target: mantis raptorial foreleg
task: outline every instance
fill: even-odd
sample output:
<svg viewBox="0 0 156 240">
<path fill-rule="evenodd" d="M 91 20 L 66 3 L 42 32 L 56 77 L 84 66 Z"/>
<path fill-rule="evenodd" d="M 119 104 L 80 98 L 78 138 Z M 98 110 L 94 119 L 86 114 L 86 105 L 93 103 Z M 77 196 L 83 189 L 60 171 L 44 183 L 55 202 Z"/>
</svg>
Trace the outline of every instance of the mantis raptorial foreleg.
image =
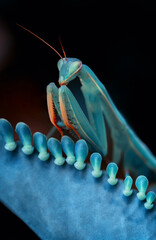
<svg viewBox="0 0 156 240">
<path fill-rule="evenodd" d="M 59 100 L 62 117 L 65 124 L 68 128 L 70 128 L 77 134 L 83 138 L 86 139 L 90 146 L 90 147 L 92 150 L 93 151 L 97 150 L 104 155 L 103 148 L 100 141 L 97 136 L 93 129 L 88 120 L 84 114 L 77 101 L 71 92 L 66 86 L 62 86 L 59 90 Z"/>
<path fill-rule="evenodd" d="M 63 128 L 62 128 L 64 125 L 61 114 L 59 103 L 58 93 L 58 89 L 54 83 L 50 83 L 47 87 L 47 99 L 48 111 L 51 123 L 52 123 L 61 134 L 62 136 L 63 134 Z"/>
<path fill-rule="evenodd" d="M 63 130 L 70 130 L 72 134 L 78 138 L 80 138 L 80 134 L 85 138 L 87 138 L 91 148 L 94 150 L 97 149 L 103 154 L 103 153 L 100 149 L 100 142 L 96 136 L 96 135 L 86 117 L 80 107 L 75 98 L 71 92 L 67 87 L 63 86 L 58 89 L 54 83 L 50 83 L 47 87 L 47 99 L 49 116 L 52 123 L 63 136 Z"/>
</svg>

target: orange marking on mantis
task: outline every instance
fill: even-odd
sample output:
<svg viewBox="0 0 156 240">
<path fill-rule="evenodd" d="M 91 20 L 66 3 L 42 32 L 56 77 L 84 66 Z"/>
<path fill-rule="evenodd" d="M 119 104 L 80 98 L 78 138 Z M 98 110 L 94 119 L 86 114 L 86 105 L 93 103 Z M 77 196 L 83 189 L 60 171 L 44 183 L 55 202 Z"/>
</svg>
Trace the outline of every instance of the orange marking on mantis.
<svg viewBox="0 0 156 240">
<path fill-rule="evenodd" d="M 54 110 L 55 108 L 53 99 L 52 94 L 48 93 L 47 96 L 47 102 L 49 117 L 52 124 L 56 127 L 59 132 L 60 132 L 61 136 L 63 136 L 63 133 L 62 128 L 57 125 L 57 122 L 55 112 Z"/>
<path fill-rule="evenodd" d="M 64 124 L 65 124 L 67 128 L 71 129 L 75 132 L 79 139 L 81 138 L 79 134 L 76 130 L 69 122 L 66 109 L 65 108 L 64 104 L 61 97 L 59 97 L 60 107 L 61 112 Z"/>
</svg>

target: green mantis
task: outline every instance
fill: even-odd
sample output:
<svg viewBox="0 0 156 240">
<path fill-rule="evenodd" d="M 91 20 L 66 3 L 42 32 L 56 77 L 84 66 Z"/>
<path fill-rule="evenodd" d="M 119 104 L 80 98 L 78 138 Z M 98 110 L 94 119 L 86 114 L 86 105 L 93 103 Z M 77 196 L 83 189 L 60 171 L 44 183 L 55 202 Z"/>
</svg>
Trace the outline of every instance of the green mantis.
<svg viewBox="0 0 156 240">
<path fill-rule="evenodd" d="M 64 51 L 63 46 L 64 58 L 52 47 L 50 46 L 59 56 L 61 59 L 58 61 L 59 79 L 60 88 L 58 89 L 54 83 L 50 83 L 47 87 L 47 100 L 49 116 L 52 123 L 63 136 L 63 129 L 69 129 L 74 135 L 87 141 L 89 148 L 91 152 L 96 151 L 102 154 L 103 158 L 108 154 L 108 148 L 106 122 L 110 130 L 111 136 L 113 143 L 113 148 L 112 161 L 118 164 L 122 158 L 125 170 L 131 172 L 137 176 L 140 174 L 144 174 L 150 178 L 156 178 L 156 159 L 155 157 L 148 148 L 137 136 L 127 123 L 126 121 L 116 107 L 107 91 L 105 87 L 91 69 L 76 58 L 67 58 Z M 74 81 L 77 76 L 79 78 L 82 86 L 81 88 L 85 101 L 88 118 L 83 112 L 77 101 L 67 86 L 69 82 Z M 37 37 L 49 46 L 45 41 L 28 30 L 24 28 L 26 30 Z"/>
</svg>

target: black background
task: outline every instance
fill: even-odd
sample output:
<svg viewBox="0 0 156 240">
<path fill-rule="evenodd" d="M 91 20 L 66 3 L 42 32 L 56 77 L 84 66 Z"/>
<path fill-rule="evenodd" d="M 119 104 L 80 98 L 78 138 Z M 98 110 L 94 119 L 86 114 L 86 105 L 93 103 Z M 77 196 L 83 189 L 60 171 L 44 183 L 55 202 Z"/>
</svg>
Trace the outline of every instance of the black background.
<svg viewBox="0 0 156 240">
<path fill-rule="evenodd" d="M 4 117 L 11 121 L 13 125 L 18 121 L 26 121 L 34 131 L 39 127 L 46 131 L 50 126 L 46 106 L 46 85 L 50 82 L 58 82 L 58 77 L 57 62 L 60 58 L 45 45 L 26 32 L 16 26 L 16 22 L 25 26 L 43 38 L 51 44 L 61 53 L 61 48 L 58 39 L 60 35 L 68 58 L 69 57 L 75 57 L 80 59 L 93 70 L 106 87 L 112 98 L 129 123 L 140 137 L 149 147 L 156 156 L 155 143 L 155 135 L 156 131 L 155 124 L 155 86 L 156 72 L 155 68 L 156 60 L 155 15 L 154 8 L 149 1 L 128 1 L 123 2 L 115 1 L 105 1 L 69 0 L 65 1 L 61 0 L 53 1 L 10 1 L 6 0 L 0 2 L 0 23 L 5 26 L 11 37 L 11 52 L 6 63 L 0 72 L 0 95 L 1 99 L 0 108 L 0 117 Z M 38 239 L 24 224 L 4 207 L 2 205 L 0 209 L 1 224 L 1 228 L 5 235 L 4 239 L 23 239 L 23 236 L 30 239 Z M 35 102 L 33 99 L 33 93 L 35 97 Z"/>
</svg>

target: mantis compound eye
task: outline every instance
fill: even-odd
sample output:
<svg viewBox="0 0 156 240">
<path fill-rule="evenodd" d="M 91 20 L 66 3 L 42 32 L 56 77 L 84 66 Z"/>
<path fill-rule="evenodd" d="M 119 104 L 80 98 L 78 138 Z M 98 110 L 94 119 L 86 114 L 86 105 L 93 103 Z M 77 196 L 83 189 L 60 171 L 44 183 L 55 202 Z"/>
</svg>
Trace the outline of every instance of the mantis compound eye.
<svg viewBox="0 0 156 240">
<path fill-rule="evenodd" d="M 80 71 L 80 69 L 82 65 L 83 64 L 79 61 L 76 61 L 72 63 L 69 68 L 69 75 L 76 73 L 79 69 Z"/>
<path fill-rule="evenodd" d="M 57 65 L 59 72 L 62 66 L 64 61 L 61 59 L 60 59 L 57 64 Z"/>
</svg>

